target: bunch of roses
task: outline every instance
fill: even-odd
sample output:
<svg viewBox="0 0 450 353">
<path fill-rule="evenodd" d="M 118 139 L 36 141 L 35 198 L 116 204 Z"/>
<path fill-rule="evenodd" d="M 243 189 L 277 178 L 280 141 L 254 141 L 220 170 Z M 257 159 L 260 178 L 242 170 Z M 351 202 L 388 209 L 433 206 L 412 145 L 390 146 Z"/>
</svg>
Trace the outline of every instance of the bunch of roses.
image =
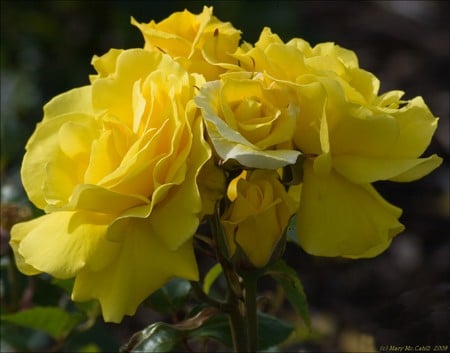
<svg viewBox="0 0 450 353">
<path fill-rule="evenodd" d="M 46 212 L 44 216 L 13 226 L 11 242 L 19 269 L 29 275 L 45 272 L 60 278 L 75 278 L 72 298 L 77 301 L 99 299 L 105 321 L 120 322 L 124 315 L 132 315 L 147 296 L 175 276 L 198 281 L 198 270 L 193 248 L 193 239 L 199 225 L 207 215 L 215 213 L 219 199 L 223 210 L 220 216 L 229 256 L 239 247 L 255 267 L 263 267 L 269 262 L 292 216 L 296 213 L 298 241 L 306 252 L 319 256 L 374 257 L 387 248 L 394 236 L 405 228 L 399 221 L 401 210 L 384 200 L 371 184 L 380 180 L 404 182 L 420 178 L 439 166 L 441 159 L 435 155 L 419 159 L 430 142 L 438 122 L 422 99 L 402 100 L 403 91 L 391 91 L 379 96 L 379 82 L 375 76 L 360 68 L 355 54 L 332 43 L 322 43 L 312 47 L 304 40 L 295 38 L 286 43 L 266 27 L 255 44 L 240 43 L 240 32 L 227 22 L 222 22 L 212 15 L 212 8 L 205 7 L 198 16 L 187 11 L 176 13 L 158 23 L 132 23 L 140 29 L 145 39 L 144 49 L 113 50 L 91 61 L 98 74 L 90 76 L 90 85 L 71 90 L 52 99 L 44 108 L 44 117 L 27 144 L 22 169 L 23 184 L 31 201 Z"/>
</svg>

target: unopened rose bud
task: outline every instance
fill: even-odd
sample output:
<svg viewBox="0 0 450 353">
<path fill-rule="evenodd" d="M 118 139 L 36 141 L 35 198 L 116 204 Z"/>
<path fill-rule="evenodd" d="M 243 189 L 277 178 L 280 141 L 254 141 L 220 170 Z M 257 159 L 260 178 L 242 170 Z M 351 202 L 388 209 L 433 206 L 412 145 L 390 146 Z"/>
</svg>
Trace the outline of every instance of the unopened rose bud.
<svg viewBox="0 0 450 353">
<path fill-rule="evenodd" d="M 222 223 L 229 251 L 232 256 L 239 250 L 249 263 L 248 265 L 258 268 L 262 268 L 272 260 L 272 256 L 283 238 L 288 223 L 297 206 L 294 200 L 288 195 L 279 179 L 278 175 L 275 171 L 261 170 L 256 170 L 243 174 L 237 181 L 233 181 L 230 185 L 228 195 L 232 202 L 222 216 Z M 236 191 L 232 190 L 234 186 L 236 182 Z"/>
</svg>

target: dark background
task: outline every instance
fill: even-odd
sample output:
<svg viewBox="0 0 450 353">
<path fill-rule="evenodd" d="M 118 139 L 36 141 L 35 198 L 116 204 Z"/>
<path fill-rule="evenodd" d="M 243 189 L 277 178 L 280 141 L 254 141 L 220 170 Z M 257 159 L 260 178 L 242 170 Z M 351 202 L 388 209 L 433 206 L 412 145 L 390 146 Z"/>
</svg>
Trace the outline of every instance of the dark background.
<svg viewBox="0 0 450 353">
<path fill-rule="evenodd" d="M 25 203 L 18 173 L 26 141 L 42 116 L 42 106 L 52 97 L 69 89 L 89 83 L 87 75 L 95 73 L 89 62 L 94 54 L 100 55 L 112 48 L 143 47 L 143 39 L 138 29 L 130 25 L 130 15 L 140 22 L 159 21 L 185 8 L 194 13 L 200 13 L 204 5 L 214 5 L 214 14 L 222 21 L 229 21 L 243 32 L 243 40 L 254 43 L 265 25 L 287 42 L 291 37 L 301 37 L 313 44 L 330 41 L 357 52 L 362 68 L 372 72 L 381 80 L 381 92 L 393 89 L 405 90 L 407 99 L 422 95 L 433 113 L 440 118 L 439 127 L 426 155 L 437 153 L 444 158 L 443 166 L 422 180 L 408 184 L 378 183 L 377 188 L 391 202 L 405 210 L 402 219 L 407 231 L 394 239 L 392 246 L 378 258 L 363 260 L 324 259 L 309 256 L 293 245 L 288 246 L 286 255 L 289 263 L 298 270 L 308 296 L 316 334 L 305 343 L 294 343 L 290 348 L 325 352 L 380 349 L 381 345 L 449 345 L 449 314 L 449 88 L 448 84 L 449 44 L 449 3 L 444 1 L 166 1 L 2 1 L 1 6 L 1 158 L 2 202 Z M 111 345 L 104 343 L 101 347 L 111 347 L 125 342 L 133 331 L 144 327 L 154 319 L 146 311 L 117 325 L 104 324 L 105 336 L 97 340 L 113 340 Z M 282 314 L 289 320 L 292 314 L 287 308 Z M 263 283 L 261 289 L 270 288 L 272 283 Z"/>
</svg>

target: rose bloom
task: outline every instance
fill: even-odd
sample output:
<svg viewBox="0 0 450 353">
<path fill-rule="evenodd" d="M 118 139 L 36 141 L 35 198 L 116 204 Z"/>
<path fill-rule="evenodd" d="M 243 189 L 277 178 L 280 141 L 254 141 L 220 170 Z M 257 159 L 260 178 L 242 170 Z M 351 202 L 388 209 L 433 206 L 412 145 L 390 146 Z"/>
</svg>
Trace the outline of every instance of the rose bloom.
<svg viewBox="0 0 450 353">
<path fill-rule="evenodd" d="M 266 266 L 270 261 L 278 244 L 283 237 L 290 218 L 295 212 L 298 205 L 288 194 L 280 181 L 277 172 L 268 170 L 253 170 L 255 171 L 244 172 L 230 183 L 228 193 L 231 203 L 222 215 L 221 220 L 230 256 L 234 255 L 238 245 L 252 266 L 259 268 Z"/>
<path fill-rule="evenodd" d="M 379 96 L 379 81 L 374 75 L 360 68 L 355 53 L 331 43 L 321 43 L 312 48 L 305 40 L 295 38 L 286 43 L 266 27 L 255 46 L 244 45 L 233 54 L 240 62 L 234 69 L 239 72 L 250 73 L 254 78 L 263 73 L 267 87 L 281 86 L 288 87 L 285 106 L 295 113 L 294 131 L 284 127 L 284 136 L 292 136 L 293 149 L 302 155 L 300 166 L 303 182 L 289 191 L 301 202 L 297 214 L 297 231 L 300 244 L 309 253 L 321 256 L 341 256 L 353 258 L 375 256 L 387 248 L 393 237 L 405 228 L 399 221 L 401 210 L 385 201 L 371 185 L 374 181 L 387 180 L 402 182 L 413 181 L 429 173 L 441 164 L 442 159 L 435 155 L 425 158 L 420 158 L 430 142 L 438 122 L 420 96 L 406 101 L 401 99 L 403 92 L 391 91 Z M 215 94 L 209 94 L 208 87 L 214 83 L 207 83 L 196 102 L 202 109 L 213 145 L 223 159 L 234 159 L 246 167 L 276 169 L 296 162 L 287 152 L 274 145 L 263 151 L 258 146 L 242 143 L 239 152 L 233 141 L 243 141 L 245 134 L 239 126 L 231 124 L 224 107 L 238 107 L 254 95 L 249 91 L 241 93 L 241 99 L 233 102 L 217 90 Z M 277 162 L 272 165 L 266 162 L 267 154 L 277 155 Z M 254 156 L 241 159 L 241 155 Z M 266 138 L 270 139 L 273 129 Z M 256 118 L 252 124 L 258 125 Z"/>
<path fill-rule="evenodd" d="M 157 23 L 153 20 L 148 23 L 138 23 L 134 18 L 131 23 L 139 28 L 145 39 L 145 49 L 152 50 L 159 50 L 170 55 L 178 61 L 190 72 L 202 74 L 208 80 L 218 79 L 219 74 L 224 73 L 226 68 L 237 64 L 237 60 L 231 56 L 238 48 L 241 32 L 233 27 L 231 23 L 219 21 L 213 14 L 213 8 L 205 6 L 200 14 L 193 14 L 187 10 L 173 13 L 167 18 Z"/>
<path fill-rule="evenodd" d="M 285 84 L 271 81 L 267 83 L 267 78 L 263 73 L 233 72 L 222 74 L 220 80 L 205 83 L 195 99 L 199 107 L 203 109 L 208 132 L 217 153 L 224 161 L 233 159 L 248 167 L 274 169 L 289 163 L 295 163 L 297 157 L 300 153 L 292 149 L 298 107 L 293 102 L 289 88 Z"/>
<path fill-rule="evenodd" d="M 47 214 L 33 220 L 15 225 L 11 232 L 11 243 L 19 269 L 29 275 L 45 272 L 59 278 L 75 278 L 72 297 L 76 301 L 99 299 L 105 321 L 119 322 L 126 315 L 132 315 L 143 300 L 173 277 L 198 280 L 198 271 L 192 245 L 192 238 L 206 209 L 211 209 L 217 193 L 208 201 L 208 184 L 200 197 L 197 177 L 211 156 L 210 148 L 204 140 L 202 120 L 192 100 L 197 82 L 177 63 L 167 55 L 142 49 L 110 50 L 103 57 L 94 57 L 93 64 L 99 74 L 90 77 L 93 84 L 71 90 L 52 99 L 44 108 L 44 116 L 28 142 L 21 170 L 23 184 L 31 201 Z"/>
</svg>

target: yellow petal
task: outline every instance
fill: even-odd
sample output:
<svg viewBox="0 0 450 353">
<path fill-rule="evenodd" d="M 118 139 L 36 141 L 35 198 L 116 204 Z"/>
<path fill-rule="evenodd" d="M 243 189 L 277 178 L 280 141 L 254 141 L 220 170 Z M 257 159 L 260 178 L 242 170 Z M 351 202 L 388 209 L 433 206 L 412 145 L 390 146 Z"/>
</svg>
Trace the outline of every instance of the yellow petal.
<svg viewBox="0 0 450 353">
<path fill-rule="evenodd" d="M 153 21 L 147 24 L 139 23 L 132 17 L 131 23 L 140 29 L 146 41 L 146 48 L 155 48 L 169 54 L 173 57 L 178 57 L 191 58 L 202 36 L 206 26 L 211 21 L 212 15 L 212 7 L 208 7 L 204 6 L 202 13 L 196 15 L 186 10 L 182 12 L 175 12 L 167 18 L 157 23 Z"/>
<path fill-rule="evenodd" d="M 221 218 L 221 222 L 224 230 L 230 255 L 235 254 L 237 243 L 254 266 L 263 267 L 269 261 L 278 242 L 283 235 L 289 220 L 299 205 L 288 195 L 283 185 L 279 180 L 278 172 L 258 169 L 245 174 L 246 179 L 237 177 L 237 196 L 226 209 Z M 235 188 L 231 182 L 229 188 Z"/>
<path fill-rule="evenodd" d="M 73 161 L 61 155 L 56 161 L 52 161 L 43 166 L 43 170 L 45 170 L 46 174 L 41 190 L 45 196 L 45 200 L 47 204 L 43 209 L 47 211 L 51 209 L 58 209 L 67 205 L 68 203 L 74 187 L 77 183 L 76 176 L 77 172 L 73 165 Z M 72 174 L 67 172 L 72 169 Z"/>
<path fill-rule="evenodd" d="M 407 103 L 404 107 L 392 113 L 398 123 L 400 133 L 398 139 L 395 144 L 389 152 L 391 156 L 399 158 L 418 157 L 424 152 L 429 145 L 433 135 L 437 127 L 438 119 L 435 118 L 421 97 L 417 97 L 407 102 Z"/>
<path fill-rule="evenodd" d="M 340 76 L 344 75 L 346 69 L 342 62 L 334 56 L 330 56 L 315 56 L 305 59 L 305 63 L 312 69 L 317 72 L 326 71 L 324 72 L 330 71 L 334 74 Z"/>
<path fill-rule="evenodd" d="M 205 84 L 202 88 L 201 93 L 195 99 L 196 104 L 202 109 L 209 136 L 218 155 L 225 161 L 230 159 L 234 159 L 245 166 L 255 168 L 276 169 L 289 164 L 294 164 L 300 152 L 292 150 L 262 150 L 253 144 L 236 131 L 217 115 L 218 114 L 216 110 L 218 106 L 217 95 L 220 89 L 220 81 L 216 81 Z"/>
<path fill-rule="evenodd" d="M 379 80 L 371 73 L 367 71 L 358 68 L 358 69 L 355 68 L 348 71 L 351 76 L 351 80 L 350 83 L 356 90 L 358 92 L 364 96 L 366 102 L 372 102 L 377 96 L 379 90 L 380 84 Z"/>
<path fill-rule="evenodd" d="M 122 49 L 110 49 L 107 53 L 99 57 L 95 55 L 92 59 L 91 63 L 94 67 L 98 73 L 98 76 L 94 76 L 95 78 L 100 77 L 106 77 L 114 73 L 118 56 L 125 50 Z"/>
<path fill-rule="evenodd" d="M 58 278 L 67 278 L 74 277 L 83 267 L 88 266 L 93 269 L 99 269 L 109 262 L 117 249 L 117 244 L 104 240 L 107 226 L 111 219 L 106 216 L 95 213 L 73 212 L 55 212 L 38 218 L 32 221 L 33 228 L 26 226 L 17 228 L 17 233 L 27 231 L 26 235 L 17 235 L 21 240 L 17 250 L 26 263 L 40 271 L 48 273 Z"/>
<path fill-rule="evenodd" d="M 234 201 L 237 197 L 237 184 L 240 179 L 245 179 L 247 174 L 247 170 L 243 170 L 240 175 L 236 177 L 228 184 L 227 189 L 227 196 L 230 201 Z"/>
<path fill-rule="evenodd" d="M 385 109 L 387 108 L 390 109 L 398 109 L 401 103 L 401 99 L 404 94 L 406 94 L 402 91 L 398 90 L 392 90 L 394 91 L 389 91 L 379 96 L 374 99 L 374 104 L 378 107 Z"/>
<path fill-rule="evenodd" d="M 295 130 L 296 116 L 299 110 L 297 106 L 287 98 L 289 87 L 284 85 L 269 86 L 263 82 L 265 78 L 261 73 L 251 79 L 246 72 L 237 73 L 225 74 L 221 76 L 223 84 L 220 91 L 221 97 L 221 110 L 223 114 L 223 118 L 230 127 L 238 131 L 248 140 L 262 150 L 267 150 L 283 143 L 289 143 Z"/>
<path fill-rule="evenodd" d="M 203 125 L 199 116 L 193 125 L 192 148 L 190 152 L 191 160 L 191 164 L 187 169 L 187 173 L 185 178 L 181 184 L 171 189 L 168 195 L 153 210 L 149 219 L 154 232 L 166 245 L 169 249 L 174 250 L 194 235 L 199 223 L 199 218 L 202 211 L 202 202 L 197 183 L 197 178 L 201 168 L 206 163 L 210 156 L 210 151 L 209 147 L 203 139 Z M 175 214 L 177 221 L 172 221 Z"/>
<path fill-rule="evenodd" d="M 318 43 L 313 49 L 313 55 L 327 55 L 334 56 L 340 59 L 345 66 L 349 68 L 356 68 L 359 66 L 358 59 L 356 55 L 353 51 L 343 48 L 331 42 L 327 42 L 323 43 Z"/>
<path fill-rule="evenodd" d="M 169 154 L 172 137 L 170 134 L 174 132 L 167 123 L 164 123 L 157 132 L 153 129 L 147 130 L 144 135 L 132 145 L 117 167 L 108 174 L 101 172 L 102 167 L 109 168 L 107 164 L 98 166 L 93 159 L 91 164 L 93 168 L 88 170 L 97 171 L 96 175 L 101 178 L 97 184 L 120 193 L 129 194 L 152 195 L 154 188 L 153 172 L 156 164 L 160 161 L 163 156 Z M 97 158 L 101 158 L 100 149 Z"/>
<path fill-rule="evenodd" d="M 358 185 L 350 182 L 333 171 L 327 175 L 315 175 L 310 162 L 305 162 L 304 167 L 304 176 L 299 209 L 297 215 L 297 229 L 299 241 L 306 252 L 319 256 L 339 256 L 352 258 L 373 257 L 385 250 L 389 245 L 393 237 L 405 228 L 398 220 L 402 210 L 386 202 L 369 184 Z"/>
<path fill-rule="evenodd" d="M 39 124 L 27 144 L 21 170 L 22 182 L 29 198 L 36 206 L 42 209 L 46 206 L 46 197 L 43 191 L 43 188 L 47 175 L 46 165 L 50 162 L 64 166 L 68 164 L 67 156 L 60 150 L 60 138 L 58 134 L 59 129 L 66 123 L 71 122 L 89 126 L 94 122 L 94 117 L 80 113 L 71 113 L 69 114 L 61 115 L 52 119 L 45 120 Z M 69 178 L 75 183 L 79 173 L 84 171 L 85 166 L 76 164 L 72 168 Z"/>
<path fill-rule="evenodd" d="M 95 131 L 88 125 L 81 124 L 73 121 L 69 121 L 64 123 L 58 131 L 58 135 L 61 149 L 69 158 L 76 158 L 82 155 L 87 156 L 89 155 L 92 142 L 95 137 Z"/>
<path fill-rule="evenodd" d="M 44 120 L 50 119 L 69 113 L 74 113 L 79 112 L 88 115 L 94 114 L 91 98 L 91 86 L 85 86 L 73 89 L 59 95 L 51 99 L 44 107 Z"/>
<path fill-rule="evenodd" d="M 326 105 L 326 93 L 323 86 L 317 82 L 312 82 L 299 85 L 295 87 L 295 91 L 298 95 L 300 110 L 294 136 L 294 142 L 297 148 L 306 153 L 321 154 L 326 146 L 327 141 L 328 121 L 322 122 L 326 117 L 324 113 Z"/>
<path fill-rule="evenodd" d="M 203 36 L 204 43 L 201 52 L 203 57 L 208 63 L 226 68 L 232 68 L 237 66 L 237 60 L 233 59 L 230 54 L 234 53 L 238 47 L 239 41 L 241 36 L 241 32 L 233 27 L 231 23 L 227 22 L 225 23 L 221 22 L 214 17 L 213 19 L 206 27 Z"/>
<path fill-rule="evenodd" d="M 441 165 L 444 159 L 434 154 L 431 157 L 417 159 L 418 163 L 410 169 L 388 180 L 399 182 L 408 182 L 413 181 L 419 179 L 428 174 Z"/>
<path fill-rule="evenodd" d="M 141 302 L 150 294 L 161 287 L 169 280 L 174 277 L 179 277 L 191 280 L 198 280 L 198 271 L 191 241 L 185 243 L 175 251 L 169 250 L 151 231 L 146 220 L 133 219 L 127 224 L 123 224 L 123 230 L 126 234 L 120 245 L 120 252 L 110 264 L 100 271 L 91 271 L 86 269 L 79 273 L 75 282 L 72 296 L 73 300 L 82 301 L 93 299 L 98 299 L 101 305 L 104 319 L 109 322 L 120 322 L 124 315 L 133 315 Z"/>
<path fill-rule="evenodd" d="M 313 167 L 316 174 L 321 175 L 327 175 L 331 171 L 332 165 L 332 160 L 330 150 L 330 141 L 328 125 L 327 117 L 324 110 L 321 117 L 320 124 L 320 129 L 319 134 L 321 149 L 321 154 L 315 158 Z"/>
<path fill-rule="evenodd" d="M 132 93 L 134 84 L 142 78 L 147 76 L 156 69 L 162 60 L 173 61 L 166 56 L 162 57 L 161 53 L 154 51 L 150 52 L 142 49 L 132 49 L 122 52 L 117 58 L 116 69 L 114 75 L 96 79 L 92 84 L 92 103 L 95 109 L 102 110 L 107 109 L 110 114 L 117 117 L 131 129 L 133 128 L 133 97 Z"/>
<path fill-rule="evenodd" d="M 386 159 L 368 158 L 356 156 L 337 156 L 333 157 L 333 165 L 336 171 L 354 183 L 370 183 L 381 180 L 404 181 L 412 181 L 421 178 L 439 166 L 443 162 L 440 157 L 434 155 L 427 158 L 393 159 Z"/>
<path fill-rule="evenodd" d="M 267 70 L 268 74 L 277 78 L 277 79 L 295 82 L 296 78 L 307 73 L 308 73 L 305 64 L 304 55 L 294 47 L 281 44 L 274 43 L 269 45 L 265 51 L 267 58 L 267 67 L 258 68 L 262 71 Z M 257 68 L 260 61 L 259 59 L 257 63 Z"/>
<path fill-rule="evenodd" d="M 255 46 L 265 49 L 270 45 L 273 44 L 283 44 L 283 42 L 277 34 L 273 33 L 269 27 L 264 27 L 257 42 L 256 41 Z"/>
<path fill-rule="evenodd" d="M 351 155 L 373 157 L 383 157 L 391 155 L 391 151 L 396 142 L 399 135 L 400 131 L 397 121 L 392 116 L 384 115 L 374 115 L 368 110 L 367 115 L 363 115 L 365 111 L 361 111 L 361 116 L 353 116 L 347 116 L 339 121 L 339 123 L 332 130 L 330 127 L 330 144 L 333 155 Z"/>
<path fill-rule="evenodd" d="M 41 272 L 29 264 L 28 264 L 26 260 L 18 250 L 20 244 L 25 237 L 41 222 L 41 218 L 37 218 L 29 221 L 25 222 L 18 223 L 13 226 L 11 230 L 11 236 L 10 245 L 13 251 L 16 264 L 19 270 L 23 273 L 27 275 L 33 275 L 41 273 Z"/>
<path fill-rule="evenodd" d="M 106 130 L 101 133 L 98 139 L 95 140 L 90 147 L 90 158 L 84 176 L 84 182 L 90 184 L 98 184 L 104 177 L 108 175 L 118 167 L 121 161 L 119 156 L 117 156 L 114 141 L 113 135 L 111 131 Z"/>
<path fill-rule="evenodd" d="M 243 221 L 238 220 L 234 221 L 221 221 L 228 239 L 227 243 L 230 248 L 230 253 L 233 254 L 236 248 L 235 243 L 236 241 L 244 251 L 246 255 L 251 261 L 254 266 L 259 267 L 263 267 L 270 258 L 275 247 L 282 235 L 282 231 L 279 224 L 280 222 L 274 209 L 270 208 L 267 211 L 259 213 L 255 216 L 249 216 Z"/>
<path fill-rule="evenodd" d="M 78 185 L 73 191 L 73 195 L 67 208 L 69 210 L 82 210 L 110 214 L 117 214 L 136 206 L 148 204 L 150 201 L 144 196 L 132 194 L 123 194 L 94 185 L 87 184 Z"/>
</svg>

